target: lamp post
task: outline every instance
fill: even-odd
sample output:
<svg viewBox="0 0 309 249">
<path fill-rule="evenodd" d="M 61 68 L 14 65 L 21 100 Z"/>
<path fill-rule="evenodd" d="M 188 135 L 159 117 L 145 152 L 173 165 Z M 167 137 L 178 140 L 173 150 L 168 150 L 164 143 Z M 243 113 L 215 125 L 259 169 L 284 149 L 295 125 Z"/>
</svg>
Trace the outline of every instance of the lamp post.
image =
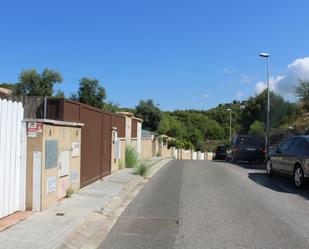
<svg viewBox="0 0 309 249">
<path fill-rule="evenodd" d="M 266 146 L 265 145 L 266 153 L 266 159 L 269 152 L 269 128 L 270 110 L 270 94 L 269 77 L 269 62 L 270 54 L 266 53 L 260 53 L 260 57 L 265 58 L 266 58 L 267 64 L 267 113 L 266 130 L 266 138 L 265 142 Z"/>
<path fill-rule="evenodd" d="M 229 139 L 231 143 L 232 129 L 231 131 L 232 119 L 232 115 L 231 117 L 232 110 L 233 109 L 229 108 L 226 110 L 229 111 L 230 115 L 230 128 L 229 126 L 230 134 L 230 139 Z"/>
</svg>

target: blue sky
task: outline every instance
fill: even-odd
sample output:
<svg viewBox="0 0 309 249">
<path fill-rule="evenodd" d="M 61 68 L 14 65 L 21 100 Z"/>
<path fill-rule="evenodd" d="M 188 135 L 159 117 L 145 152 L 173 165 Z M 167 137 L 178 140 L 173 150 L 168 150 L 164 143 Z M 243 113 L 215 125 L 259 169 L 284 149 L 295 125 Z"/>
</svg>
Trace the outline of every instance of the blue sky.
<svg viewBox="0 0 309 249">
<path fill-rule="evenodd" d="M 147 1 L 143 0 L 85 1 L 78 0 L 28 1 L 11 1 L 1 2 L 0 13 L 0 82 L 16 82 L 21 69 L 35 68 L 40 71 L 47 67 L 62 72 L 65 82 L 60 86 L 68 96 L 77 89 L 79 80 L 83 76 L 99 79 L 106 90 L 109 99 L 125 107 L 134 107 L 140 99 L 152 98 L 164 110 L 185 109 L 189 108 L 206 109 L 213 107 L 220 103 L 240 99 L 244 99 L 256 92 L 256 83 L 265 80 L 265 62 L 257 55 L 264 50 L 272 54 L 272 76 L 285 76 L 288 66 L 297 59 L 309 56 L 309 19 L 308 15 L 309 1 L 303 0 L 294 1 L 272 0 L 247 1 L 243 0 L 189 1 L 171 1 L 165 0 Z M 307 72 L 307 62 L 302 64 L 302 69 Z M 296 75 L 300 70 L 294 70 Z"/>
</svg>

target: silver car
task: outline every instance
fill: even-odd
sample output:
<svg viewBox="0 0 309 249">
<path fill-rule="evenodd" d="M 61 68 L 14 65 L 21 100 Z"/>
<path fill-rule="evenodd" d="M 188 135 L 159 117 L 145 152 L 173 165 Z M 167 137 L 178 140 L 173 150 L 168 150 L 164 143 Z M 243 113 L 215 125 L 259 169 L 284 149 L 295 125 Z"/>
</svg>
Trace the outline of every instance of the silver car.
<svg viewBox="0 0 309 249">
<path fill-rule="evenodd" d="M 289 138 L 281 144 L 279 146 L 276 150 L 270 152 L 268 156 L 267 165 L 267 172 L 268 176 L 272 176 L 276 172 L 287 175 L 293 176 L 295 186 L 298 188 L 303 188 L 305 181 L 309 176 L 309 136 L 295 136 Z"/>
</svg>

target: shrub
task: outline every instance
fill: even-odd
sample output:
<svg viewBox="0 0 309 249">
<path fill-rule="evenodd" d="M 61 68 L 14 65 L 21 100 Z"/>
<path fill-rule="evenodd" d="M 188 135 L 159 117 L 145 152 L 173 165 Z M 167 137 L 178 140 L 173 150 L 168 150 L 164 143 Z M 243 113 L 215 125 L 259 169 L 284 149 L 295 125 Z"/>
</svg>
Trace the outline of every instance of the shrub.
<svg viewBox="0 0 309 249">
<path fill-rule="evenodd" d="M 67 189 L 66 192 L 66 198 L 70 198 L 74 192 L 74 191 L 71 187 Z"/>
<path fill-rule="evenodd" d="M 124 167 L 125 166 L 123 161 L 121 159 L 119 162 L 119 166 L 118 167 L 119 169 L 123 169 Z"/>
<path fill-rule="evenodd" d="M 136 167 L 138 163 L 138 157 L 137 153 L 135 149 L 129 146 L 126 147 L 125 156 L 125 167 L 128 168 Z"/>
<path fill-rule="evenodd" d="M 149 169 L 149 166 L 145 163 L 140 163 L 139 166 L 136 167 L 136 174 L 142 176 L 146 177 L 145 176 L 147 173 Z"/>
</svg>

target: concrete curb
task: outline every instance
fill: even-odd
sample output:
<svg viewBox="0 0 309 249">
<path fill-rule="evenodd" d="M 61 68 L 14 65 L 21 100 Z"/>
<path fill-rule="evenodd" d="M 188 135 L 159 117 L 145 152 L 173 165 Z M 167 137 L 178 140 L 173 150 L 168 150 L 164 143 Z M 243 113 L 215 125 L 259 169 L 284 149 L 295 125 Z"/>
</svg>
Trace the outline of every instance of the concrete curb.
<svg viewBox="0 0 309 249">
<path fill-rule="evenodd" d="M 59 246 L 55 248 L 60 249 L 91 249 L 98 248 L 107 235 L 115 224 L 122 213 L 141 190 L 144 186 L 162 167 L 168 163 L 172 159 L 163 159 L 151 167 L 148 172 L 145 178 L 135 178 L 128 182 L 123 188 L 105 207 L 98 211 L 91 213 L 87 218 L 85 222 L 76 229 L 73 233 L 68 236 L 64 242 Z"/>
</svg>

